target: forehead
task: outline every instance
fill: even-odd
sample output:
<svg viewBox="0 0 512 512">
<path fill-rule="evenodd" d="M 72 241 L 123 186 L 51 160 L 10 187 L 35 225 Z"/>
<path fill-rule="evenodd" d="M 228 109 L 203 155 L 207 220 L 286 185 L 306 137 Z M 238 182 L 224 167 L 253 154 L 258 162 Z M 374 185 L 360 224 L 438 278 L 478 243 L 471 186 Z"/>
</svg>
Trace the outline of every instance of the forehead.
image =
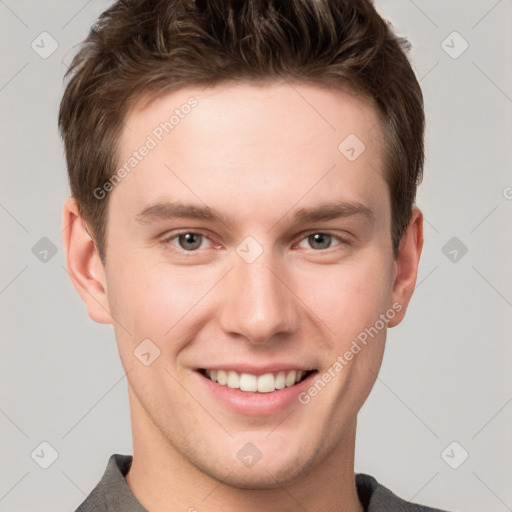
<svg viewBox="0 0 512 512">
<path fill-rule="evenodd" d="M 283 82 L 262 84 L 244 83 L 221 84 L 209 88 L 187 87 L 169 92 L 157 98 L 142 97 L 126 116 L 119 146 L 119 167 L 132 160 L 127 175 L 113 192 L 112 203 L 124 203 L 140 210 L 158 199 L 188 199 L 198 204 L 208 204 L 219 209 L 237 210 L 248 218 L 270 205 L 290 208 L 295 203 L 301 208 L 313 201 L 331 201 L 334 197 L 381 208 L 387 206 L 387 188 L 383 175 L 383 139 L 377 112 L 372 105 L 344 91 L 300 83 Z M 133 155 L 145 146 L 145 156 Z"/>
<path fill-rule="evenodd" d="M 188 127 L 193 128 L 197 137 L 204 133 L 225 129 L 231 131 L 235 126 L 239 137 L 245 136 L 254 144 L 259 141 L 256 135 L 260 128 L 266 128 L 260 135 L 280 133 L 280 137 L 274 143 L 280 143 L 285 135 L 288 139 L 293 135 L 293 143 L 320 134 L 324 136 L 330 132 L 335 141 L 349 131 L 369 143 L 376 142 L 381 139 L 381 129 L 376 108 L 370 101 L 345 90 L 299 82 L 269 81 L 260 83 L 250 82 L 227 82 L 208 87 L 187 86 L 158 95 L 147 93 L 137 99 L 125 117 L 121 138 L 122 146 L 133 145 L 133 128 L 151 133 L 158 139 L 172 132 L 182 132 Z M 166 131 L 162 125 L 170 122 L 170 131 Z M 280 131 L 284 126 L 288 129 L 286 135 Z M 191 121 L 183 122 L 192 112 Z"/>
</svg>

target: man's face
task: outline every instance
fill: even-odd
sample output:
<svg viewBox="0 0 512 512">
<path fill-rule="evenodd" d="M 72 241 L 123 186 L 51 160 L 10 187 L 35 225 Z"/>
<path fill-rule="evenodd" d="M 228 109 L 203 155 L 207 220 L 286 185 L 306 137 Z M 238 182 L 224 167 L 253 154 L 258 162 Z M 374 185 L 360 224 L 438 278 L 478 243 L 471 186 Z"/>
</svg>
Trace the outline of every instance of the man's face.
<svg viewBox="0 0 512 512">
<path fill-rule="evenodd" d="M 138 104 L 127 116 L 120 141 L 119 166 L 128 161 L 133 152 L 145 144 L 151 149 L 111 192 L 107 228 L 106 276 L 107 294 L 121 359 L 129 381 L 134 437 L 153 446 L 160 443 L 211 476 L 235 485 L 253 487 L 269 487 L 288 482 L 339 453 L 342 442 L 353 430 L 356 415 L 369 393 L 381 363 L 387 326 L 397 323 L 389 318 L 394 303 L 393 284 L 397 273 L 390 236 L 391 216 L 389 192 L 384 177 L 381 130 L 375 109 L 345 93 L 307 85 L 274 83 L 262 87 L 241 83 L 205 89 L 187 88 L 169 93 L 147 105 Z M 157 129 L 177 108 L 182 115 L 169 133 Z M 186 214 L 191 209 L 218 213 L 221 217 Z M 316 210 L 338 210 L 338 215 L 313 215 Z M 193 108 L 181 108 L 191 96 L 198 101 Z M 260 392 L 249 391 L 260 384 Z"/>
</svg>

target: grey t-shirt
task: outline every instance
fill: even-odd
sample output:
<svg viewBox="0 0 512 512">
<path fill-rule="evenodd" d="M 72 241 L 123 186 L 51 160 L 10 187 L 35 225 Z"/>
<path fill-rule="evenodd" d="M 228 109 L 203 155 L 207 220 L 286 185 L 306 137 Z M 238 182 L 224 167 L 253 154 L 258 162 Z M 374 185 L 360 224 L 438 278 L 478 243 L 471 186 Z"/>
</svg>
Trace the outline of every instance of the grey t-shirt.
<svg viewBox="0 0 512 512">
<path fill-rule="evenodd" d="M 124 479 L 131 466 L 133 456 L 115 454 L 110 457 L 104 474 L 101 480 L 75 512 L 149 512 L 138 502 Z M 378 483 L 376 479 L 366 474 L 356 474 L 356 486 L 359 498 L 366 512 L 444 512 L 440 510 L 415 504 L 402 500 L 385 487 Z"/>
</svg>

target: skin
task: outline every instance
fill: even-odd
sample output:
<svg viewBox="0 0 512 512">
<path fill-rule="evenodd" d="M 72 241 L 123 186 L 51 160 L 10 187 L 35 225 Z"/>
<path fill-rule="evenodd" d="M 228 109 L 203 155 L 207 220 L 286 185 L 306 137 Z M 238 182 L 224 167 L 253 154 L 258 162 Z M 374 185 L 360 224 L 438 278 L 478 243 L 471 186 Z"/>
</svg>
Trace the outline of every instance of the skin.
<svg viewBox="0 0 512 512">
<path fill-rule="evenodd" d="M 386 327 L 401 323 L 414 288 L 423 241 L 421 212 L 415 209 L 395 259 L 392 249 L 390 197 L 383 170 L 383 137 L 374 107 L 345 92 L 312 85 L 273 82 L 260 86 L 248 83 L 224 84 L 202 90 L 191 86 L 136 103 L 125 119 L 126 127 L 121 135 L 119 161 L 124 163 L 161 121 L 193 95 L 199 103 L 110 193 L 105 267 L 101 261 L 72 198 L 63 207 L 64 243 L 70 276 L 93 321 L 113 324 L 121 360 L 127 375 L 134 445 L 133 465 L 125 480 L 139 501 L 151 512 L 187 510 L 210 511 L 297 511 L 363 511 L 354 484 L 354 452 L 357 414 L 375 382 L 382 359 L 387 329 L 383 328 L 307 406 L 297 402 L 270 415 L 238 414 L 207 391 L 196 369 L 226 362 L 260 365 L 286 361 L 324 373 L 361 333 L 395 304 L 402 306 Z M 137 214 L 156 202 L 175 200 L 222 211 L 226 222 L 189 218 L 152 219 L 138 223 Z M 354 214 L 327 221 L 292 223 L 295 211 L 338 200 L 365 205 L 374 215 Z M 367 148 L 355 161 L 349 161 L 337 147 L 350 134 L 356 134 Z M 160 356 L 147 367 L 132 352 L 147 337 L 159 348 Z M 249 264 L 235 250 L 248 235 L 254 238 L 264 252 Z M 245 467 L 236 454 L 249 441 L 263 454 L 253 467 Z M 186 252 L 177 231 L 204 234 L 200 247 Z M 327 232 L 333 236 L 315 244 L 307 235 Z"/>
</svg>

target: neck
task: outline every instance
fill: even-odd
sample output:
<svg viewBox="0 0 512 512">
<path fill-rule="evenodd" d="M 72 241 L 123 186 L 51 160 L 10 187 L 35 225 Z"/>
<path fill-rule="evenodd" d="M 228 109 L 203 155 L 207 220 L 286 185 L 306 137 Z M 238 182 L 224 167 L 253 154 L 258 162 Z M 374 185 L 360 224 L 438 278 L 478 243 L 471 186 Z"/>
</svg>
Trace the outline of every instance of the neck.
<svg viewBox="0 0 512 512">
<path fill-rule="evenodd" d="M 235 487 L 210 476 L 196 467 L 169 443 L 151 421 L 137 399 L 130 393 L 133 439 L 133 463 L 126 477 L 126 481 L 132 492 L 145 509 L 152 512 L 236 512 L 242 509 L 246 512 L 295 512 L 299 510 L 330 512 L 364 512 L 356 492 L 354 469 L 355 431 L 355 420 L 346 430 L 340 443 L 322 463 L 310 469 L 299 478 L 285 486 L 261 489 L 247 489 Z"/>
</svg>

